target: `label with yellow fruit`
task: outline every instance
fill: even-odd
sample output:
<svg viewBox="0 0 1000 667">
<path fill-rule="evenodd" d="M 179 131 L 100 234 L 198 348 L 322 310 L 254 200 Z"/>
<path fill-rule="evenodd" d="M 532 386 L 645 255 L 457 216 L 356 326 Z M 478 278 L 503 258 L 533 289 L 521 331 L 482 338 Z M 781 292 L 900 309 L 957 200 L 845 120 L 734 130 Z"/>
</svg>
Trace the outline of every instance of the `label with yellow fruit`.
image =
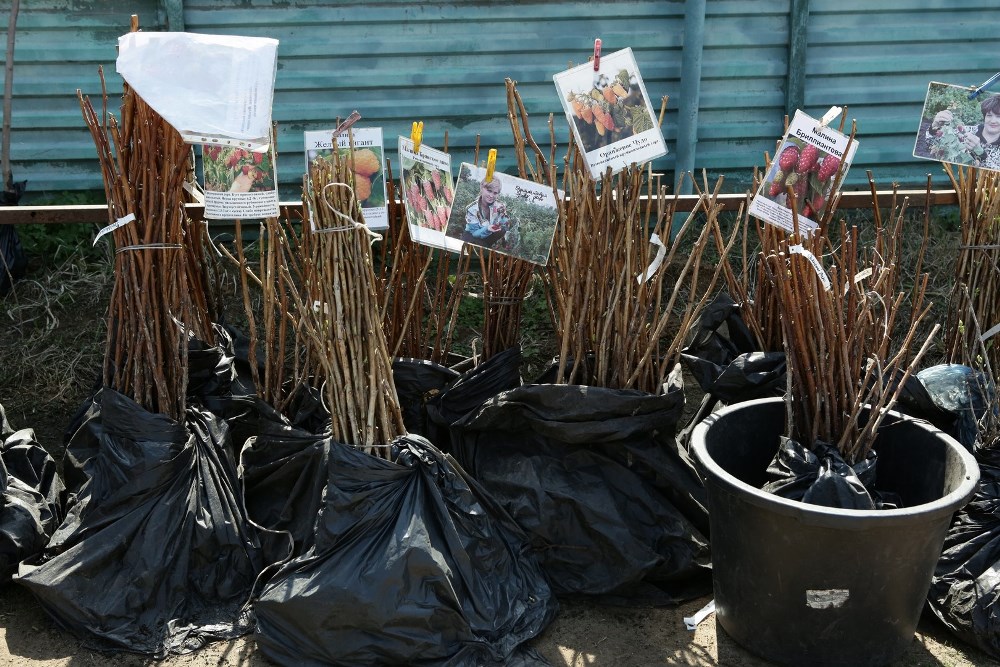
<svg viewBox="0 0 1000 667">
<path fill-rule="evenodd" d="M 337 148 L 342 159 L 346 159 L 353 173 L 353 184 L 354 192 L 360 203 L 365 224 L 369 229 L 386 229 L 388 225 L 388 211 L 386 201 L 386 187 L 384 169 L 384 153 L 382 128 L 360 128 L 354 127 L 337 136 Z M 314 160 L 329 159 L 333 152 L 333 129 L 304 132 L 306 170 L 308 174 L 310 165 Z M 350 153 L 353 141 L 353 155 Z"/>
</svg>

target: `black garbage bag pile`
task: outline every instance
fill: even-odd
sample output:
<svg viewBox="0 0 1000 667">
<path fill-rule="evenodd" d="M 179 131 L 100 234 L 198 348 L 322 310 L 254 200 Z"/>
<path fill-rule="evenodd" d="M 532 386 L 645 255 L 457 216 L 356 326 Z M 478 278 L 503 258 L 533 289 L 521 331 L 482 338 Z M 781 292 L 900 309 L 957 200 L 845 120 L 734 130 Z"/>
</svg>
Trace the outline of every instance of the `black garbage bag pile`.
<svg viewBox="0 0 1000 667">
<path fill-rule="evenodd" d="M 183 424 L 146 410 L 122 394 L 106 388 L 96 393 L 67 447 L 63 468 L 80 482 L 67 500 L 66 517 L 39 557 L 23 562 L 14 581 L 28 587 L 58 624 L 81 637 L 86 645 L 100 650 L 136 652 L 158 657 L 198 648 L 207 640 L 231 638 L 252 631 L 252 620 L 244 608 L 262 564 L 256 532 L 246 520 L 225 422 L 202 408 L 190 405 Z"/>
<path fill-rule="evenodd" d="M 0 526 L 0 587 L 8 583 L 22 560 L 35 556 L 40 553 L 62 520 L 63 484 L 57 473 L 57 464 L 36 441 L 32 429 L 13 430 L 8 422 L 3 406 L 0 405 Z"/>
<path fill-rule="evenodd" d="M 935 614 L 955 635 L 996 658 L 1000 658 L 1000 443 L 995 434 L 981 433 L 976 438 L 977 426 L 987 410 L 998 410 L 995 387 L 985 381 L 983 374 L 966 366 L 944 365 L 926 369 L 918 375 L 939 408 L 952 412 L 956 419 L 958 439 L 968 446 L 971 432 L 980 471 L 980 479 L 972 500 L 958 512 L 945 538 L 942 555 L 936 567 L 928 595 L 928 604 Z"/>
<path fill-rule="evenodd" d="M 659 396 L 637 391 L 550 384 L 530 384 L 494 393 L 488 392 L 511 377 L 517 358 L 493 358 L 443 392 L 430 406 L 431 420 L 450 431 L 451 451 L 466 470 L 491 494 L 526 532 L 557 594 L 599 596 L 606 602 L 625 604 L 672 604 L 710 591 L 709 551 L 703 528 L 708 526 L 703 486 L 677 451 L 674 437 L 684 400 L 678 377 Z"/>
<path fill-rule="evenodd" d="M 393 378 L 405 427 L 408 433 L 424 436 L 435 442 L 439 442 L 430 431 L 433 427 L 427 413 L 427 405 L 450 384 L 460 378 L 460 373 L 447 367 L 427 360 L 411 358 L 394 358 L 392 365 Z"/>
<path fill-rule="evenodd" d="M 282 665 L 447 665 L 451 667 L 546 663 L 538 656 L 520 647 L 550 623 L 558 607 L 538 563 L 528 552 L 519 528 L 461 468 L 422 437 L 409 435 L 394 441 L 392 461 L 375 457 L 328 439 L 327 486 L 312 545 L 302 556 L 285 564 L 269 581 L 256 601 L 257 643 L 265 655 Z"/>
</svg>

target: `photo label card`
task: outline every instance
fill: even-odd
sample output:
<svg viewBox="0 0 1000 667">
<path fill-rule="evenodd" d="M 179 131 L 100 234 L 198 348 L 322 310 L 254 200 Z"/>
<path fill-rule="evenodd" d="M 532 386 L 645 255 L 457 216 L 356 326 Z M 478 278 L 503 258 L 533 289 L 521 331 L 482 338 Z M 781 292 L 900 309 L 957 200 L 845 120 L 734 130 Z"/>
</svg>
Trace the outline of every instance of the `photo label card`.
<svg viewBox="0 0 1000 667">
<path fill-rule="evenodd" d="M 973 88 L 936 82 L 930 82 L 920 119 L 913 152 L 914 157 L 959 165 L 970 165 L 978 168 L 1000 171 L 1000 94 L 983 92 L 973 99 L 968 99 Z"/>
<path fill-rule="evenodd" d="M 275 163 L 273 150 L 262 152 L 253 152 L 248 149 L 219 144 L 202 145 L 202 161 L 205 202 L 204 215 L 206 219 L 257 219 L 279 216 L 279 197 L 275 173 Z"/>
<path fill-rule="evenodd" d="M 400 136 L 398 151 L 401 169 L 400 185 L 411 238 L 413 242 L 457 252 L 462 250 L 463 244 L 460 239 L 450 238 L 445 234 L 455 195 L 454 184 L 450 169 L 451 165 L 450 155 L 422 144 L 419 153 L 413 152 L 413 143 L 411 138 Z"/>
<path fill-rule="evenodd" d="M 807 235 L 817 229 L 832 195 L 838 170 L 843 160 L 843 172 L 845 176 L 858 148 L 857 140 L 851 142 L 848 136 L 829 127 L 821 126 L 819 121 L 797 110 L 791 122 L 760 188 L 751 201 L 749 213 L 762 220 L 791 232 L 794 228 L 787 188 L 792 187 L 798 204 L 798 220 L 800 232 Z"/>
<path fill-rule="evenodd" d="M 381 128 L 355 128 L 337 135 L 337 149 L 341 157 L 346 160 L 354 175 L 355 194 L 360 203 L 364 222 L 367 227 L 374 230 L 388 228 L 388 214 L 384 162 L 383 132 Z M 304 139 L 306 166 L 306 174 L 314 160 L 325 159 L 329 160 L 333 152 L 332 137 L 334 129 L 304 132 Z M 352 163 L 350 157 L 350 148 L 351 136 L 353 136 L 355 151 Z"/>
<path fill-rule="evenodd" d="M 558 203 L 552 187 L 495 171 L 491 180 L 486 182 L 486 169 L 462 162 L 455 191 L 454 202 L 445 233 L 450 238 L 522 259 L 526 261 L 544 266 L 548 260 L 558 219 Z"/>
<path fill-rule="evenodd" d="M 599 70 L 595 71 L 592 63 L 587 63 L 554 75 L 554 82 L 577 144 L 585 156 L 593 178 L 600 178 L 608 167 L 617 172 L 633 163 L 643 163 L 667 154 L 667 147 L 631 49 L 628 48 L 600 57 Z"/>
</svg>

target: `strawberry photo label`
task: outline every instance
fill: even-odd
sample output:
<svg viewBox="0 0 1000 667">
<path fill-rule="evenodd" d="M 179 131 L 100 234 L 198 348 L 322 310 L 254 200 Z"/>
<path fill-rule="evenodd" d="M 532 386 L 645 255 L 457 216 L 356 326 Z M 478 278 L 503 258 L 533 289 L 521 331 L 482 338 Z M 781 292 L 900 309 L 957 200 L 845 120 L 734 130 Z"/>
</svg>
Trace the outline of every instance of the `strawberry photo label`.
<svg viewBox="0 0 1000 667">
<path fill-rule="evenodd" d="M 798 220 L 800 232 L 807 234 L 818 228 L 818 222 L 823 216 L 832 197 L 839 169 L 846 175 L 858 147 L 858 141 L 851 141 L 847 135 L 826 126 L 801 111 L 796 111 L 774 159 L 758 191 L 751 202 L 749 214 L 791 232 L 794 228 L 788 188 L 792 189 L 797 206 Z"/>
<path fill-rule="evenodd" d="M 464 246 L 460 239 L 448 237 L 445 233 L 455 195 L 454 183 L 451 173 L 451 158 L 449 154 L 434 149 L 422 143 L 418 152 L 413 152 L 414 144 L 410 138 L 400 136 L 398 150 L 401 169 L 400 178 L 401 197 L 404 203 L 411 239 L 417 243 L 458 252 Z"/>
<path fill-rule="evenodd" d="M 388 213 L 385 182 L 383 134 L 381 128 L 361 128 L 354 127 L 349 132 L 343 132 L 337 136 L 337 149 L 341 157 L 346 160 L 353 174 L 355 195 L 359 200 L 365 225 L 371 229 L 386 229 L 388 225 Z M 307 175 L 313 161 L 321 159 L 329 160 L 333 152 L 333 129 L 303 132 Z M 350 156 L 350 149 L 352 136 L 355 151 L 352 162 Z"/>
<path fill-rule="evenodd" d="M 593 63 L 587 63 L 554 75 L 553 79 L 577 145 L 585 156 L 593 178 L 599 178 L 609 166 L 615 173 L 633 163 L 643 163 L 667 154 L 667 148 L 631 49 L 627 48 L 601 57 L 596 71 Z"/>
<path fill-rule="evenodd" d="M 1000 171 L 1000 94 L 983 92 L 970 98 L 973 88 L 936 82 L 930 82 L 918 127 L 913 153 L 914 157 L 961 165 L 969 165 L 984 169 Z"/>
<path fill-rule="evenodd" d="M 206 219 L 258 219 L 279 216 L 279 198 L 276 179 L 273 148 L 259 152 L 220 143 L 202 146 L 202 161 Z"/>
</svg>

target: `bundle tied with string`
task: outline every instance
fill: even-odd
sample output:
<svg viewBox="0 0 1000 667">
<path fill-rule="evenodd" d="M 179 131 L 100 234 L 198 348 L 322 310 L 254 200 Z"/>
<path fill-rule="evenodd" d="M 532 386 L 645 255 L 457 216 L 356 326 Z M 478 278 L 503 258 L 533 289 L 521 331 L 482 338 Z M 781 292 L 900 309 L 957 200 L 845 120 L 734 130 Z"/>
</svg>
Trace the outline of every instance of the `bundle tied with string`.
<svg viewBox="0 0 1000 667">
<path fill-rule="evenodd" d="M 184 213 L 184 187 L 190 148 L 175 130 L 126 84 L 124 88 L 120 121 L 107 112 L 107 95 L 101 71 L 103 110 L 100 117 L 89 100 L 78 91 L 78 101 L 98 152 L 109 211 L 109 232 L 115 245 L 113 290 L 110 302 L 104 370 L 104 384 L 132 398 L 148 410 L 183 420 L 186 392 L 189 337 L 211 342 L 213 336 L 204 276 L 192 235 L 201 238 Z"/>
<path fill-rule="evenodd" d="M 881 424 L 898 399 L 904 385 L 932 343 L 939 326 L 935 325 L 924 344 L 914 353 L 916 334 L 931 305 L 923 305 L 928 276 L 921 276 L 908 304 L 906 292 L 896 292 L 899 254 L 891 233 L 878 229 L 874 248 L 860 248 L 858 228 L 841 223 L 839 248 L 834 248 L 827 237 L 819 233 L 796 242 L 798 235 L 782 240 L 777 250 L 764 258 L 779 312 L 788 369 L 787 414 L 787 436 L 808 448 L 819 442 L 834 446 L 849 466 L 858 464 L 868 457 Z M 824 268 L 821 258 L 828 253 L 834 257 L 833 265 Z"/>
</svg>

